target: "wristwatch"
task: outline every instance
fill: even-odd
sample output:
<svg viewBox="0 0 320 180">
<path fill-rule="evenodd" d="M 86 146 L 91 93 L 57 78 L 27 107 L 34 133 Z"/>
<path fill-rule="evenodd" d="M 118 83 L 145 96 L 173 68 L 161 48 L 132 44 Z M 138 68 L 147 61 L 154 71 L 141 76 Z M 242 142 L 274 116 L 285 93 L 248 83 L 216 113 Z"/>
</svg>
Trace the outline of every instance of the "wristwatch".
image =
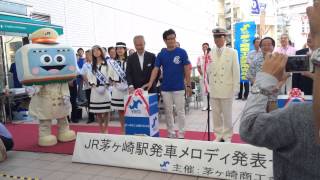
<svg viewBox="0 0 320 180">
<path fill-rule="evenodd" d="M 314 65 L 315 66 L 320 67 L 320 48 L 319 48 L 317 49 L 313 52 L 313 53 L 311 57 L 311 61 Z"/>
<path fill-rule="evenodd" d="M 261 94 L 267 96 L 273 95 L 271 94 L 273 93 L 267 90 L 263 89 L 256 85 L 253 85 L 251 89 L 251 93 L 254 94 Z"/>
</svg>

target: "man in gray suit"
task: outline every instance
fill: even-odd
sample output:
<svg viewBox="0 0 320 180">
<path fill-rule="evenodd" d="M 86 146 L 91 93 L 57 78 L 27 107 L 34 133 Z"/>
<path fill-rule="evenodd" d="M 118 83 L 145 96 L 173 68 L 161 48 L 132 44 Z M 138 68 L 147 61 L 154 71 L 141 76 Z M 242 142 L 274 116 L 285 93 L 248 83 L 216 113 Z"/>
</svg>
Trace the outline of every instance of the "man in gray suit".
<svg viewBox="0 0 320 180">
<path fill-rule="evenodd" d="M 316 1 L 314 6 L 307 9 L 310 25 L 310 29 L 317 48 L 311 58 L 315 66 L 313 103 L 295 103 L 290 105 L 286 108 L 273 111 L 270 113 L 266 113 L 266 108 L 269 96 L 275 93 L 277 82 L 283 80 L 287 58 L 285 55 L 276 53 L 272 55 L 267 53 L 266 59 L 262 68 L 262 72 L 258 73 L 254 86 L 252 88 L 252 93 L 249 97 L 241 119 L 240 132 L 241 138 L 245 141 L 253 145 L 264 147 L 273 150 L 273 167 L 275 180 L 320 180 L 320 173 L 319 169 L 320 165 L 319 125 L 320 119 L 320 35 L 320 3 Z"/>
</svg>

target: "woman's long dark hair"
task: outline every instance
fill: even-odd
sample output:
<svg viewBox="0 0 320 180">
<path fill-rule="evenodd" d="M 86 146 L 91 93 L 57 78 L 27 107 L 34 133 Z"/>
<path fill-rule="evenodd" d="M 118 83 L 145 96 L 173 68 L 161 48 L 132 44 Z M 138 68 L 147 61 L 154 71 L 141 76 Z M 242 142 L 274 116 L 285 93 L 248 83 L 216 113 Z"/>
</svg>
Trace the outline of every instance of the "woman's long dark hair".
<svg viewBox="0 0 320 180">
<path fill-rule="evenodd" d="M 117 52 L 117 48 L 124 48 L 125 53 L 124 51 L 124 57 L 125 57 L 124 61 L 126 61 L 128 57 L 127 52 L 127 48 L 125 47 L 116 47 L 116 59 L 119 60 L 119 56 Z"/>
<path fill-rule="evenodd" d="M 94 45 L 96 46 L 93 46 L 91 50 L 92 52 L 92 72 L 95 73 L 96 73 L 98 68 L 97 65 L 97 57 L 95 57 L 93 51 L 94 53 L 94 49 L 96 49 L 100 50 L 101 54 L 101 58 L 105 61 L 103 62 L 106 63 L 105 60 L 105 53 L 103 49 L 103 48 L 98 45 Z"/>
</svg>

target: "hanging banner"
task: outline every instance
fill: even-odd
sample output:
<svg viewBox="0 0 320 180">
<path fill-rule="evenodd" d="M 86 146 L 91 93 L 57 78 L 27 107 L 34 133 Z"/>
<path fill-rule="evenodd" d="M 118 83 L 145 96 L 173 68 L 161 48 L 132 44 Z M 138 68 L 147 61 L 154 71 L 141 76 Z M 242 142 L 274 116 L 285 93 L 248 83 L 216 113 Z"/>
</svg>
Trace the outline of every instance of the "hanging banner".
<svg viewBox="0 0 320 180">
<path fill-rule="evenodd" d="M 272 153 L 269 149 L 252 146 L 247 144 L 240 144 L 200 141 L 180 139 L 158 138 L 143 136 L 119 135 L 91 133 L 82 133 L 78 132 L 72 160 L 74 162 L 96 164 L 155 171 L 166 172 L 194 176 L 199 176 L 209 178 L 240 180 L 268 180 L 273 179 Z"/>
<path fill-rule="evenodd" d="M 255 22 L 241 22 L 235 24 L 235 48 L 238 52 L 238 56 L 240 68 L 240 81 L 243 82 L 247 82 L 248 80 L 246 76 L 249 69 L 249 64 L 247 64 L 247 54 L 248 54 L 250 50 L 254 49 L 253 42 L 256 32 L 256 26 Z"/>
</svg>

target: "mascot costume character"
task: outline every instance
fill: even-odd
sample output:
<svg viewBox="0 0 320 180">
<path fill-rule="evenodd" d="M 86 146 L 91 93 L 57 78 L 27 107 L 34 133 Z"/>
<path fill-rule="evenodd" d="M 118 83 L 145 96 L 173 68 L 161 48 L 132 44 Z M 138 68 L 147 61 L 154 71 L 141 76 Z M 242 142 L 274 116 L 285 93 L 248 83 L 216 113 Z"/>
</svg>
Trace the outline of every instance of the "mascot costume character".
<svg viewBox="0 0 320 180">
<path fill-rule="evenodd" d="M 29 36 L 32 43 L 24 46 L 19 49 L 16 54 L 16 63 L 19 81 L 26 86 L 27 92 L 32 95 L 29 110 L 29 114 L 35 117 L 39 120 L 39 135 L 38 144 L 41 146 L 52 146 L 56 144 L 58 139 L 61 142 L 66 142 L 74 140 L 76 137 L 75 132 L 69 129 L 67 117 L 71 111 L 70 95 L 69 91 L 68 82 L 77 76 L 77 68 L 75 52 L 70 46 L 61 45 L 57 43 L 58 34 L 55 30 L 48 28 L 44 28 L 36 31 Z M 51 126 L 53 118 L 57 120 L 58 128 L 58 135 L 57 137 L 51 134 Z"/>
</svg>

